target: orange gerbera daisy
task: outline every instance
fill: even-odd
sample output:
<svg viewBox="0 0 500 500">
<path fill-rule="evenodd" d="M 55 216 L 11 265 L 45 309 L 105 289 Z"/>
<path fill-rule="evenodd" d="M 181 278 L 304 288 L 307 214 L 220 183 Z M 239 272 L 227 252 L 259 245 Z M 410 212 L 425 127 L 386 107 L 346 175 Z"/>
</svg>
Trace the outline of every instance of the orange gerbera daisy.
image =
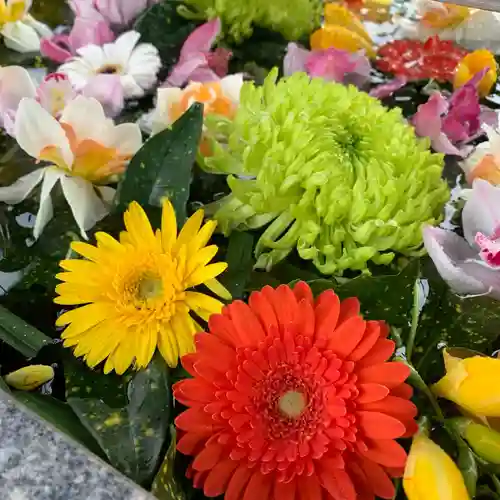
<svg viewBox="0 0 500 500">
<path fill-rule="evenodd" d="M 267 287 L 251 295 L 248 304 L 237 300 L 209 319 L 209 334 L 201 333 L 196 336 L 197 352 L 182 357 L 183 366 L 194 378 L 175 383 L 174 394 L 177 400 L 189 408 L 175 419 L 182 436 L 176 446 L 180 452 L 195 457 L 190 471 L 196 487 L 202 487 L 206 496 L 214 497 L 225 493 L 225 500 L 368 500 L 377 497 L 393 499 L 394 487 L 390 477 L 401 476 L 407 457 L 405 450 L 394 439 L 413 434 L 416 429 L 416 408 L 409 400 L 412 390 L 405 382 L 410 369 L 402 363 L 388 361 L 395 348 L 394 342 L 387 339 L 388 329 L 384 321 L 363 321 L 358 300 L 353 297 L 342 302 L 332 290 L 325 291 L 315 301 L 308 285 L 300 281 L 294 288 L 283 285 L 275 289 Z"/>
</svg>

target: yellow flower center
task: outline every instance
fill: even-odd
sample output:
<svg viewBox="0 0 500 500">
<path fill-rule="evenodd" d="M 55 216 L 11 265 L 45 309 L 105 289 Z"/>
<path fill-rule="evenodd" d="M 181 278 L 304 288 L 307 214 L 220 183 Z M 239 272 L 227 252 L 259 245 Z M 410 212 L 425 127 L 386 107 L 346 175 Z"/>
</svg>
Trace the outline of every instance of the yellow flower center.
<svg viewBox="0 0 500 500">
<path fill-rule="evenodd" d="M 281 413 L 285 416 L 289 418 L 297 418 L 301 416 L 307 405 L 306 398 L 302 392 L 294 391 L 288 391 L 278 400 L 278 406 Z"/>
<path fill-rule="evenodd" d="M 117 64 L 107 64 L 98 69 L 97 72 L 99 74 L 109 74 L 111 75 L 116 74 L 120 74 L 123 72 L 123 68 L 121 65 Z"/>
<path fill-rule="evenodd" d="M 0 25 L 11 23 L 22 20 L 26 13 L 26 5 L 24 0 L 13 0 L 9 3 L 6 3 L 6 0 L 0 0 Z"/>
<path fill-rule="evenodd" d="M 131 155 L 123 155 L 115 148 L 105 146 L 92 139 L 88 139 L 78 140 L 74 131 L 70 125 L 62 123 L 61 125 L 66 133 L 74 159 L 72 165 L 67 165 L 62 155 L 60 148 L 52 145 L 44 148 L 40 153 L 38 159 L 49 162 L 68 172 L 75 176 L 81 177 L 93 183 L 106 182 L 111 176 L 122 173 L 125 170 L 127 162 L 131 159 Z"/>
<path fill-rule="evenodd" d="M 193 82 L 185 89 L 179 102 L 172 103 L 169 109 L 170 120 L 175 121 L 195 102 L 204 104 L 204 115 L 212 114 L 216 114 L 232 118 L 234 115 L 236 108 L 235 104 L 228 98 L 223 93 L 220 83 L 216 82 L 203 83 Z"/>
</svg>

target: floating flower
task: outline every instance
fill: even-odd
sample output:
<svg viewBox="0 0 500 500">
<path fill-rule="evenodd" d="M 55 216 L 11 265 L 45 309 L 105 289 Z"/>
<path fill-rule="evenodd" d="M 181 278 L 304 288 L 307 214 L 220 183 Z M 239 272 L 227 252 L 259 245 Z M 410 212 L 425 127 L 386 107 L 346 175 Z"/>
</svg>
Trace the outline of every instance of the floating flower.
<svg viewBox="0 0 500 500">
<path fill-rule="evenodd" d="M 324 7 L 324 23 L 329 26 L 341 26 L 348 29 L 350 31 L 355 33 L 366 40 L 372 45 L 372 40 L 363 23 L 357 15 L 347 6 L 331 3 L 327 3 Z"/>
<path fill-rule="evenodd" d="M 484 425 L 478 423 L 468 418 L 462 417 L 451 419 L 452 426 L 459 431 L 462 436 L 468 443 L 477 456 L 490 463 L 500 465 L 500 433 Z"/>
<path fill-rule="evenodd" d="M 425 43 L 417 40 L 396 40 L 385 44 L 379 48 L 375 64 L 379 70 L 412 80 L 427 79 L 434 79 L 441 82 L 453 81 L 456 68 L 460 61 L 467 55 L 468 51 L 456 45 L 452 42 L 443 40 L 435 36 L 428 39 Z"/>
<path fill-rule="evenodd" d="M 0 33 L 3 35 L 5 44 L 8 48 L 22 53 L 29 52 L 36 52 L 40 50 L 40 39 L 43 37 L 49 37 L 52 33 L 48 26 L 34 19 L 29 13 L 32 4 L 32 0 L 0 0 Z"/>
<path fill-rule="evenodd" d="M 0 201 L 10 204 L 18 203 L 25 199 L 39 183 L 42 183 L 39 208 L 34 227 L 34 237 L 38 237 L 53 215 L 53 208 L 50 193 L 59 180 L 62 190 L 83 235 L 109 212 L 110 203 L 115 190 L 102 185 L 110 182 L 125 170 L 128 161 L 142 145 L 142 139 L 139 127 L 135 124 L 128 123 L 115 126 L 112 120 L 106 118 L 102 106 L 94 99 L 78 96 L 65 107 L 58 121 L 34 99 L 24 98 L 20 102 L 15 121 L 14 131 L 17 142 L 24 151 L 37 160 L 47 162 L 48 166 L 40 168 L 20 178 L 10 186 L 0 188 Z"/>
<path fill-rule="evenodd" d="M 228 299 L 230 294 L 215 278 L 227 268 L 225 263 L 209 263 L 217 253 L 217 245 L 206 246 L 216 226 L 216 222 L 210 221 L 203 225 L 203 211 L 199 210 L 187 221 L 178 235 L 175 213 L 169 200 L 163 202 L 162 225 L 155 233 L 144 211 L 136 202 L 132 202 L 124 216 L 126 231 L 121 233 L 119 242 L 103 232 L 96 233 L 97 246 L 75 241 L 71 248 L 87 260 L 64 260 L 59 264 L 66 271 L 56 276 L 64 282 L 56 287 L 58 304 L 81 306 L 59 316 L 57 326 L 67 326 L 62 335 L 65 347 L 75 347 L 74 356 L 83 356 L 87 364 L 93 368 L 106 359 L 103 372 L 123 374 L 132 364 L 136 370 L 147 367 L 157 347 L 170 367 L 177 367 L 178 357 L 194 351 L 194 333 L 202 329 L 190 315 L 190 311 L 206 321 L 213 314 L 221 311 L 223 305 L 219 300 L 190 289 L 202 284 L 219 296 Z"/>
<path fill-rule="evenodd" d="M 447 99 L 439 92 L 433 93 L 427 102 L 419 106 L 416 113 L 411 120 L 417 134 L 422 137 L 429 137 L 434 151 L 452 155 L 465 156 L 467 152 L 466 148 L 461 151 L 460 147 L 483 134 L 482 121 L 490 118 L 490 113 L 483 113 L 479 101 L 479 96 L 476 86 L 477 82 L 472 79 L 457 90 Z"/>
<path fill-rule="evenodd" d="M 109 23 L 119 26 L 127 26 L 143 11 L 154 4 L 159 0 L 92 0 L 92 8 L 96 9 Z M 89 0 L 69 0 L 74 12 L 78 12 L 89 8 Z"/>
<path fill-rule="evenodd" d="M 77 14 L 74 21 L 73 26 L 69 34 L 58 34 L 42 39 L 40 48 L 42 55 L 58 63 L 63 63 L 77 55 L 77 50 L 87 45 L 101 45 L 111 42 L 116 38 L 108 23 L 101 14 L 89 5 L 86 8 Z"/>
<path fill-rule="evenodd" d="M 441 500 L 445 498 L 456 500 L 470 500 L 462 474 L 454 462 L 443 449 L 423 434 L 418 434 L 413 441 L 404 473 L 403 486 L 408 500 L 420 500 L 424 498 L 431 500 Z"/>
<path fill-rule="evenodd" d="M 222 48 L 218 48 L 213 51 L 211 49 L 220 33 L 221 27 L 220 19 L 216 18 L 199 27 L 192 32 L 186 40 L 181 50 L 179 60 L 170 73 L 164 85 L 165 86 L 182 87 L 187 81 L 204 82 L 209 82 L 216 81 L 225 76 L 228 71 L 228 63 L 231 56 L 231 52 Z"/>
<path fill-rule="evenodd" d="M 141 97 L 155 85 L 161 62 L 158 51 L 153 45 L 146 43 L 138 44 L 140 33 L 133 31 L 129 31 L 118 37 L 115 42 L 102 46 L 88 45 L 77 50 L 79 56 L 61 66 L 58 71 L 67 75 L 77 91 L 85 92 L 86 87 L 95 85 L 97 77 L 107 76 L 110 87 L 113 82 L 119 82 L 124 98 L 128 99 Z"/>
<path fill-rule="evenodd" d="M 412 255 L 420 254 L 422 242 L 419 232 L 424 223 L 434 224 L 439 220 L 443 205 L 448 199 L 448 188 L 441 178 L 442 158 L 429 152 L 426 142 L 416 139 L 412 128 L 403 121 L 399 110 L 388 110 L 377 100 L 351 86 L 347 87 L 298 73 L 276 82 L 276 72 L 272 72 L 260 88 L 249 82 L 244 84 L 234 120 L 219 127 L 216 119 L 205 122 L 209 133 L 219 139 L 213 143 L 213 155 L 205 161 L 208 171 L 235 174 L 227 178 L 232 193 L 212 206 L 225 235 L 234 229 L 267 227 L 256 246 L 257 268 L 269 269 L 296 248 L 303 259 L 310 260 L 324 274 L 342 273 L 345 269 L 364 270 L 370 260 L 380 264 L 392 262 L 396 252 Z"/>
<path fill-rule="evenodd" d="M 293 288 L 284 284 L 276 289 L 267 287 L 250 295 L 248 305 L 237 300 L 209 319 L 209 332 L 195 335 L 196 352 L 182 358 L 183 365 L 192 377 L 174 384 L 174 397 L 189 409 L 176 418 L 176 426 L 183 432 L 176 446 L 180 452 L 194 457 L 192 468 L 195 486 L 202 487 L 207 498 L 225 494 L 225 499 L 240 500 L 251 498 L 274 500 L 297 499 L 317 500 L 331 498 L 346 500 L 379 497 L 392 500 L 395 492 L 391 477 L 400 475 L 406 461 L 406 452 L 394 439 L 413 434 L 415 428 L 416 407 L 409 400 L 412 390 L 405 382 L 410 370 L 405 364 L 389 361 L 395 347 L 394 342 L 387 339 L 388 326 L 382 321 L 364 321 L 360 314 L 359 300 L 352 298 L 342 302 L 332 290 L 327 290 L 315 300 L 308 285 L 301 281 Z"/>
<path fill-rule="evenodd" d="M 296 72 L 305 72 L 312 77 L 320 77 L 326 80 L 348 84 L 350 83 L 362 88 L 369 81 L 371 66 L 363 52 L 357 53 L 352 53 L 347 51 L 330 48 L 325 50 L 313 51 L 309 51 L 292 42 L 287 46 L 287 53 L 284 59 L 284 75 L 288 76 Z"/>
<path fill-rule="evenodd" d="M 375 53 L 372 41 L 345 27 L 340 25 L 332 25 L 326 24 L 311 35 L 310 42 L 312 50 L 324 50 L 332 47 L 351 52 L 357 52 L 361 50 L 365 51 L 369 57 L 374 57 Z"/>
<path fill-rule="evenodd" d="M 204 0 L 185 0 L 185 4 L 190 10 L 184 8 L 184 13 L 187 17 L 206 18 L 211 19 L 219 17 L 231 36 L 237 41 L 250 36 L 253 31 L 253 26 L 257 25 L 279 32 L 289 40 L 297 40 L 313 31 L 320 23 L 320 17 L 322 10 L 322 2 L 315 0 L 254 0 L 250 1 Z"/>
<path fill-rule="evenodd" d="M 215 114 L 231 119 L 234 115 L 238 106 L 243 80 L 241 73 L 227 76 L 218 81 L 205 83 L 197 82 L 192 82 L 185 88 L 168 87 L 158 89 L 156 106 L 153 116 L 152 132 L 157 133 L 169 126 L 188 110 L 193 102 L 198 102 L 204 104 L 204 116 Z"/>
<path fill-rule="evenodd" d="M 482 143 L 477 146 L 472 154 L 461 163 L 462 168 L 466 174 L 468 182 L 472 184 L 475 179 L 483 179 L 493 184 L 500 185 L 500 128 L 499 117 L 495 112 L 496 118 L 495 129 L 484 123 L 483 127 L 488 137 L 488 141 Z"/>
<path fill-rule="evenodd" d="M 457 89 L 463 86 L 468 82 L 476 75 L 480 73 L 484 75 L 476 85 L 479 93 L 481 97 L 485 97 L 490 93 L 491 89 L 497 80 L 497 65 L 494 56 L 490 51 L 482 49 L 483 50 L 477 50 L 465 56 L 457 66 L 454 78 L 454 88 Z"/>
<path fill-rule="evenodd" d="M 492 298 L 500 299 L 500 187 L 494 187 L 484 180 L 476 179 L 464 207 L 462 214 L 462 220 L 465 239 L 451 231 L 433 227 L 425 227 L 423 231 L 425 247 L 442 278 L 447 282 L 454 292 L 467 295 L 491 294 Z"/>
<path fill-rule="evenodd" d="M 5 382 L 10 386 L 18 390 L 31 391 L 48 382 L 54 378 L 54 370 L 51 366 L 41 365 L 31 365 L 17 370 L 6 375 L 4 377 Z"/>
<path fill-rule="evenodd" d="M 500 359 L 479 355 L 475 355 L 464 359 L 454 356 L 446 348 L 443 353 L 446 375 L 431 387 L 436 395 L 452 401 L 470 413 L 479 417 L 500 417 L 500 394 L 498 384 L 500 373 Z"/>
<path fill-rule="evenodd" d="M 385 83 L 380 84 L 370 90 L 369 95 L 376 98 L 383 99 L 391 96 L 396 92 L 405 86 L 408 82 L 407 77 L 397 77 L 392 80 Z"/>
<path fill-rule="evenodd" d="M 466 8 L 455 5 L 451 2 L 446 4 L 433 0 L 418 0 L 417 4 L 418 8 L 418 13 L 421 17 L 420 22 L 399 23 L 399 38 L 409 38 L 421 40 L 425 40 L 432 36 L 438 35 L 443 40 L 453 41 L 470 50 L 485 48 L 497 53 L 500 48 L 500 14 L 480 9 L 471 9 L 467 12 Z"/>
</svg>

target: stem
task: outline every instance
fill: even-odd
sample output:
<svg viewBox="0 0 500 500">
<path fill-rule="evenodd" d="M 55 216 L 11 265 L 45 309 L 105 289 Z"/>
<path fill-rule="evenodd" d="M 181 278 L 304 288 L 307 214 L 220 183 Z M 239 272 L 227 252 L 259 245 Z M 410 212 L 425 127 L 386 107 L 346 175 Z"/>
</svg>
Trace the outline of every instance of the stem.
<svg viewBox="0 0 500 500">
<path fill-rule="evenodd" d="M 500 495 L 500 481 L 496 475 L 492 473 L 491 472 L 490 477 L 495 487 L 496 493 Z"/>
<path fill-rule="evenodd" d="M 416 280 L 414 286 L 413 294 L 414 298 L 412 313 L 411 328 L 408 339 L 406 349 L 406 354 L 408 362 L 411 363 L 411 357 L 415 342 L 419 319 L 419 312 L 420 312 L 418 300 L 419 294 L 419 282 L 420 281 Z"/>
</svg>

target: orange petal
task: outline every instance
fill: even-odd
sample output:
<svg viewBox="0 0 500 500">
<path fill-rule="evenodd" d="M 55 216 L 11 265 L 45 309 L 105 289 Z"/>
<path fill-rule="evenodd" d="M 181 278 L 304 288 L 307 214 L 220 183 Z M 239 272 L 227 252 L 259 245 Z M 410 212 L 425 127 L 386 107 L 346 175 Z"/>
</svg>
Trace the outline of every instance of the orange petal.
<svg viewBox="0 0 500 500">
<path fill-rule="evenodd" d="M 271 496 L 272 489 L 273 485 L 273 478 L 271 474 L 264 475 L 258 470 L 256 470 L 250 480 L 246 488 L 245 493 L 243 500 L 268 500 Z"/>
<path fill-rule="evenodd" d="M 201 452 L 197 454 L 192 464 L 193 468 L 198 471 L 207 471 L 211 469 L 219 462 L 222 455 L 224 449 L 223 446 L 218 443 L 216 439 L 211 439 L 209 444 L 207 444 Z"/>
<path fill-rule="evenodd" d="M 334 331 L 329 340 L 328 347 L 330 349 L 339 356 L 345 358 L 353 351 L 363 337 L 367 323 L 359 316 L 355 316 L 350 318 Z"/>
<path fill-rule="evenodd" d="M 297 317 L 295 322 L 297 330 L 297 334 L 299 334 L 305 337 L 311 337 L 314 335 L 315 327 L 315 315 L 312 303 L 311 303 L 306 300 L 302 299 L 298 304 L 297 313 Z"/>
<path fill-rule="evenodd" d="M 314 298 L 311 289 L 308 284 L 303 281 L 299 281 L 294 287 L 293 291 L 297 299 L 297 302 L 299 302 L 303 299 L 312 304 L 314 302 Z"/>
<path fill-rule="evenodd" d="M 402 363 L 398 362 L 389 362 L 387 363 L 373 365 L 361 369 L 358 373 L 359 381 L 363 383 L 366 382 L 379 383 L 386 386 L 390 389 L 399 385 L 405 381 L 411 373 L 409 367 Z"/>
<path fill-rule="evenodd" d="M 205 432 L 214 430 L 214 422 L 212 419 L 211 415 L 205 413 L 197 408 L 189 408 L 189 409 L 180 414 L 175 420 L 176 427 L 186 431 L 195 432 Z"/>
<path fill-rule="evenodd" d="M 268 335 L 270 334 L 271 330 L 278 328 L 278 321 L 274 310 L 271 304 L 267 298 L 260 292 L 255 292 L 250 295 L 249 304 L 251 308 L 254 312 Z"/>
<path fill-rule="evenodd" d="M 296 500 L 297 484 L 295 480 L 290 481 L 292 482 L 286 483 L 276 481 L 274 487 L 274 500 L 281 499 L 292 500 Z"/>
<path fill-rule="evenodd" d="M 361 405 L 363 410 L 382 412 L 395 417 L 402 421 L 411 420 L 415 418 L 418 412 L 417 408 L 411 401 L 397 397 L 389 396 L 381 400 L 364 404 Z"/>
<path fill-rule="evenodd" d="M 243 496 L 245 489 L 252 474 L 253 470 L 244 465 L 242 465 L 235 471 L 229 482 L 228 487 L 225 494 L 225 500 L 241 500 Z"/>
<path fill-rule="evenodd" d="M 389 359 L 394 352 L 395 348 L 395 342 L 391 340 L 387 339 L 381 339 L 379 338 L 376 343 L 370 351 L 363 358 L 358 361 L 357 366 L 360 367 L 364 367 L 373 365 L 383 363 Z"/>
<path fill-rule="evenodd" d="M 221 314 L 213 314 L 209 319 L 208 323 L 209 329 L 211 334 L 217 335 L 220 339 L 228 345 L 234 347 L 239 347 L 240 345 L 238 341 L 239 337 L 231 319 L 227 315 Z M 227 307 L 223 309 L 223 314 L 227 308 Z"/>
<path fill-rule="evenodd" d="M 365 384 L 359 384 L 358 388 L 360 392 L 356 400 L 357 403 L 361 404 L 370 403 L 376 401 L 382 400 L 388 396 L 390 391 L 386 386 L 378 384 L 369 383 Z"/>
<path fill-rule="evenodd" d="M 384 469 L 379 465 L 369 460 L 361 458 L 360 464 L 375 494 L 376 495 L 384 499 L 392 500 L 394 498 L 395 490 L 394 485 Z"/>
<path fill-rule="evenodd" d="M 351 479 L 345 470 L 327 470 L 323 470 L 320 474 L 320 478 L 323 486 L 333 498 L 335 500 L 356 500 L 357 496 Z"/>
<path fill-rule="evenodd" d="M 245 303 L 237 299 L 226 308 L 230 313 L 232 321 L 238 336 L 238 344 L 247 347 L 257 346 L 266 336 L 260 323 L 250 307 Z"/>
<path fill-rule="evenodd" d="M 201 433 L 187 432 L 178 440 L 177 445 L 177 450 L 186 455 L 194 455 L 198 450 L 203 448 L 205 444 L 206 439 L 210 434 L 209 432 Z"/>
<path fill-rule="evenodd" d="M 367 321 L 365 330 L 363 338 L 353 351 L 349 356 L 349 359 L 353 361 L 357 361 L 364 357 L 373 347 L 377 341 L 380 337 L 380 321 Z"/>
<path fill-rule="evenodd" d="M 352 316 L 356 316 L 360 314 L 360 303 L 358 299 L 354 297 L 350 297 L 342 301 L 340 307 L 340 312 L 338 320 L 338 326 Z"/>
<path fill-rule="evenodd" d="M 402 384 L 396 387 L 391 388 L 391 395 L 405 399 L 411 399 L 413 395 L 413 388 L 409 385 L 405 383 Z"/>
<path fill-rule="evenodd" d="M 393 440 L 375 440 L 368 443 L 368 449 L 361 454 L 367 458 L 367 459 L 386 467 L 404 467 L 407 459 L 407 454 L 403 447 L 397 442 Z"/>
<path fill-rule="evenodd" d="M 238 466 L 238 462 L 229 459 L 223 460 L 216 464 L 209 472 L 204 483 L 204 492 L 207 497 L 215 497 L 223 494 L 231 478 L 234 471 Z"/>
<path fill-rule="evenodd" d="M 340 311 L 340 300 L 333 290 L 327 290 L 321 294 L 316 301 L 315 311 L 316 325 L 316 339 L 323 338 L 330 339 L 336 327 Z"/>
<path fill-rule="evenodd" d="M 297 500 L 322 500 L 322 489 L 318 478 L 316 474 L 314 474 L 311 476 L 303 475 L 297 483 L 297 490 L 298 496 Z"/>
<path fill-rule="evenodd" d="M 364 433 L 368 438 L 379 439 L 394 439 L 402 436 L 406 430 L 405 426 L 397 419 L 384 413 L 369 411 L 357 411 L 360 426 Z"/>
</svg>

